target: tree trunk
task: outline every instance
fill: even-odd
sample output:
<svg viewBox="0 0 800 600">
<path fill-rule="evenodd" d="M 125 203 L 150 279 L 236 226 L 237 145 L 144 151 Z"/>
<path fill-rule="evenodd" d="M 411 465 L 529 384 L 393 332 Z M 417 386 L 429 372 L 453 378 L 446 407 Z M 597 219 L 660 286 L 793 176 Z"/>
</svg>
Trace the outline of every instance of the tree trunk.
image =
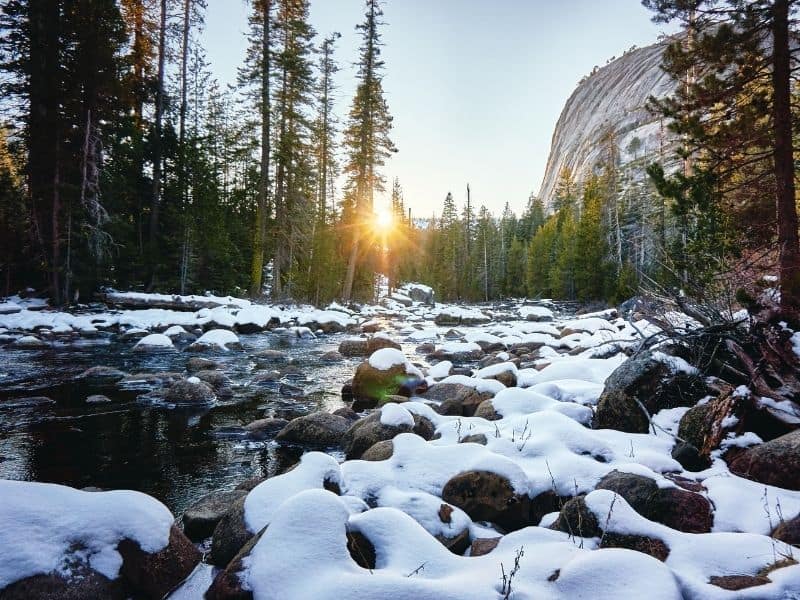
<svg viewBox="0 0 800 600">
<path fill-rule="evenodd" d="M 153 290 L 156 282 L 156 263 L 158 255 L 157 246 L 157 238 L 161 197 L 162 146 L 161 142 L 164 94 L 164 87 L 166 47 L 166 32 L 167 0 L 161 0 L 160 12 L 158 70 L 155 106 L 155 125 L 153 137 L 153 164 L 152 197 L 149 234 L 149 245 L 150 281 L 147 289 Z"/>
<path fill-rule="evenodd" d="M 180 266 L 180 293 L 184 295 L 188 271 L 188 239 L 189 233 L 187 208 L 188 202 L 186 168 L 185 130 L 187 107 L 187 74 L 189 46 L 190 23 L 192 0 L 184 0 L 183 28 L 182 33 L 181 66 L 180 92 L 181 96 L 179 115 L 178 185 L 181 201 L 181 207 L 183 223 L 183 239 Z"/>
<path fill-rule="evenodd" d="M 270 137 L 271 116 L 270 107 L 270 28 L 271 0 L 263 0 L 261 5 L 263 24 L 261 47 L 261 144 L 260 167 L 258 190 L 258 200 L 254 233 L 253 254 L 251 264 L 251 273 L 250 296 L 254 298 L 261 295 L 263 270 L 268 212 Z"/>
<path fill-rule="evenodd" d="M 774 168 L 776 183 L 776 212 L 778 229 L 779 265 L 781 296 L 781 310 L 796 314 L 800 308 L 800 245 L 798 241 L 798 220 L 795 194 L 791 102 L 791 62 L 789 43 L 789 0 L 775 0 L 773 7 L 773 69 L 772 76 L 774 92 L 773 111 L 773 123 L 775 135 L 774 154 Z"/>
</svg>

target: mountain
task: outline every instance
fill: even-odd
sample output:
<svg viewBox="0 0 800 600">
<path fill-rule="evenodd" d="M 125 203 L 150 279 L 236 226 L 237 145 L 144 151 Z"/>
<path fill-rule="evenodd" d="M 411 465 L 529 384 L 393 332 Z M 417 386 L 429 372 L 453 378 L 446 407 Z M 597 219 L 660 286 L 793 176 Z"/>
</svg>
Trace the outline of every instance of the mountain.
<svg viewBox="0 0 800 600">
<path fill-rule="evenodd" d="M 563 168 L 569 168 L 579 185 L 608 153 L 608 143 L 604 141 L 610 130 L 615 135 L 619 156 L 619 166 L 635 179 L 643 178 L 645 165 L 657 159 L 661 162 L 673 160 L 674 152 L 670 151 L 671 134 L 659 117 L 652 114 L 646 107 L 649 96 L 664 97 L 674 91 L 675 83 L 661 68 L 661 59 L 668 42 L 662 42 L 643 48 L 632 49 L 582 80 L 567 101 L 555 128 L 545 174 L 539 194 L 546 207 L 551 207 L 558 178 Z"/>
</svg>

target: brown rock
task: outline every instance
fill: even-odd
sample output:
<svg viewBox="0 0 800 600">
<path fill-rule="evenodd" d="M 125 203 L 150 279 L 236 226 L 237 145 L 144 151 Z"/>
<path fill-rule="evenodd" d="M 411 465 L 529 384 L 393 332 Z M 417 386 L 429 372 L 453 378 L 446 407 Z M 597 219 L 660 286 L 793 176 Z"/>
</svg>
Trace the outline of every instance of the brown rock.
<svg viewBox="0 0 800 600">
<path fill-rule="evenodd" d="M 496 548 L 502 538 L 497 536 L 496 538 L 478 538 L 472 541 L 470 555 L 474 557 L 486 555 Z"/>
<path fill-rule="evenodd" d="M 494 522 L 508 531 L 516 530 L 531 524 L 530 519 L 530 498 L 516 493 L 509 480 L 501 475 L 487 471 L 467 471 L 453 477 L 444 486 L 441 497 L 446 502 L 462 509 L 474 520 Z"/>
<path fill-rule="evenodd" d="M 138 592 L 149 597 L 162 598 L 187 578 L 201 559 L 201 554 L 184 534 L 174 525 L 170 531 L 168 546 L 160 551 L 152 554 L 144 552 L 137 542 L 127 539 L 121 541 L 117 548 L 123 560 L 120 574 L 131 587 Z"/>
</svg>

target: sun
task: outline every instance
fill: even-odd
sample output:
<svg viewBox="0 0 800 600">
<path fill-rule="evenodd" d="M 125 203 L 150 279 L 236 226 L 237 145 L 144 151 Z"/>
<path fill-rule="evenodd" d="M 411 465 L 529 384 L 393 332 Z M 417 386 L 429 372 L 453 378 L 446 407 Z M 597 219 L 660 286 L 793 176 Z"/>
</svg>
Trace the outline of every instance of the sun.
<svg viewBox="0 0 800 600">
<path fill-rule="evenodd" d="M 374 223 L 378 229 L 385 232 L 391 229 L 393 225 L 393 218 L 391 213 L 387 210 L 383 209 L 379 209 L 374 216 Z"/>
</svg>

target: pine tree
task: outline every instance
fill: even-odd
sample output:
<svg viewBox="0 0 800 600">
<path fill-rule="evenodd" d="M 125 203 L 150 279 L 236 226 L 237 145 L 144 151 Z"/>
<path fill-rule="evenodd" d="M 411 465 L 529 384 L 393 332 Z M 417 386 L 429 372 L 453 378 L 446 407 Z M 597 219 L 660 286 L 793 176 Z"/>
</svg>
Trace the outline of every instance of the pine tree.
<svg viewBox="0 0 800 600">
<path fill-rule="evenodd" d="M 692 180 L 694 163 L 716 179 L 724 202 L 732 208 L 742 204 L 748 208 L 738 212 L 737 226 L 746 232 L 737 243 L 743 245 L 764 244 L 763 232 L 772 221 L 777 244 L 781 292 L 781 309 L 794 314 L 800 309 L 800 248 L 794 178 L 793 133 L 796 123 L 791 104 L 792 72 L 796 67 L 797 48 L 790 40 L 790 25 L 798 8 L 794 0 L 712 1 L 644 0 L 643 4 L 655 12 L 655 21 L 677 20 L 687 26 L 688 35 L 673 41 L 665 56 L 664 67 L 681 85 L 674 96 L 656 104 L 663 114 L 671 119 L 671 128 L 682 137 L 684 144 L 681 154 L 687 165 L 682 177 Z M 770 190 L 775 206 L 771 211 L 760 200 Z"/>
<path fill-rule="evenodd" d="M 366 0 L 366 20 L 356 27 L 362 37 L 359 61 L 358 84 L 344 133 L 343 143 L 348 155 L 344 170 L 347 177 L 346 191 L 353 206 L 347 225 L 350 232 L 348 261 L 342 295 L 345 302 L 353 298 L 358 266 L 361 260 L 361 245 L 373 208 L 374 192 L 383 190 L 384 179 L 380 171 L 386 160 L 396 150 L 389 137 L 392 121 L 384 95 L 382 82 L 383 62 L 380 57 L 380 19 L 382 13 L 380 0 Z M 372 278 L 371 273 L 361 277 L 366 288 L 358 295 L 367 296 L 371 290 Z"/>
</svg>

